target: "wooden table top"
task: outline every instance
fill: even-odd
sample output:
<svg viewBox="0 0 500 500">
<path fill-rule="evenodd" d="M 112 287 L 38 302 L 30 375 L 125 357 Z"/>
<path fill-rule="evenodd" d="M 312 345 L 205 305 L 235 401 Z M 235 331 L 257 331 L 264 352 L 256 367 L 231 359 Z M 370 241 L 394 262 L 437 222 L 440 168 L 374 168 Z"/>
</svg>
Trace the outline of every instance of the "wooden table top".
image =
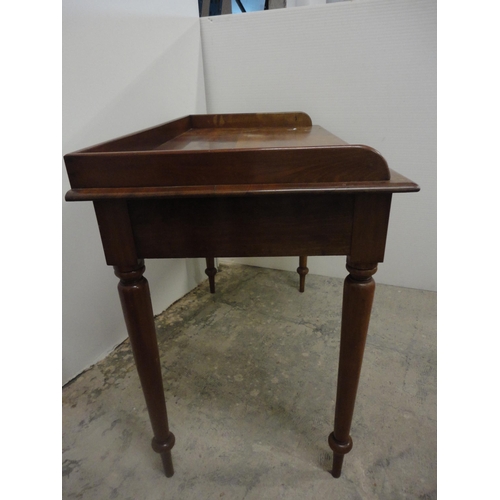
<svg viewBox="0 0 500 500">
<path fill-rule="evenodd" d="M 280 127 L 219 128 L 193 128 L 155 147 L 156 151 L 165 150 L 182 150 L 197 151 L 204 150 L 208 151 L 226 149 L 253 149 L 276 148 L 305 147 L 337 145 L 346 145 L 347 143 L 319 126 L 314 125 L 310 127 L 296 127 L 292 128 Z"/>
<path fill-rule="evenodd" d="M 200 196 L 217 196 L 301 192 L 353 192 L 376 191 L 407 192 L 420 190 L 416 184 L 389 168 L 383 157 L 371 147 L 349 144 L 317 125 L 313 125 L 308 115 L 298 112 L 294 113 L 276 113 L 192 115 L 69 154 L 64 157 L 72 189 L 65 195 L 68 201 L 118 198 Z"/>
</svg>

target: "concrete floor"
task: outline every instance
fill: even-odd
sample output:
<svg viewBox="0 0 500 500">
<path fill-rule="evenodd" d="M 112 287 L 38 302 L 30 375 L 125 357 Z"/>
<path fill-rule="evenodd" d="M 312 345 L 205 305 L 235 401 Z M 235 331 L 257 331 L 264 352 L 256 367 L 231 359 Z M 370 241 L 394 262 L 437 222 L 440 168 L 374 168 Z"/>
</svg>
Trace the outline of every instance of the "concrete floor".
<svg viewBox="0 0 500 500">
<path fill-rule="evenodd" d="M 207 281 L 158 316 L 156 320 L 170 424 L 177 440 L 173 452 L 175 475 L 168 480 L 162 473 L 160 457 L 150 449 L 151 429 L 128 341 L 63 389 L 63 499 L 191 500 L 212 499 L 222 500 L 307 499 L 436 499 L 436 293 L 378 284 L 352 427 L 353 449 L 345 458 L 342 477 L 334 480 L 328 472 L 333 457 L 326 440 L 332 429 L 340 327 L 342 280 L 308 274 L 305 294 L 299 294 L 297 273 L 237 265 L 224 265 L 216 277 L 216 295 L 209 294 Z"/>
</svg>

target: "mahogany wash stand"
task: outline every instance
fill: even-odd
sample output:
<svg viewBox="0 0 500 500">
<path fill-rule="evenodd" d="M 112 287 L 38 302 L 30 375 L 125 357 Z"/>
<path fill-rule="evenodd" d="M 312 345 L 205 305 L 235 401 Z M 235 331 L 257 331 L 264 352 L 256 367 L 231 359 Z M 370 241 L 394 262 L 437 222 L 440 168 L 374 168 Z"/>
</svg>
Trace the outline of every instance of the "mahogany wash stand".
<svg viewBox="0 0 500 500">
<path fill-rule="evenodd" d="M 174 473 L 171 452 L 175 439 L 169 429 L 155 327 L 148 283 L 144 276 L 144 258 L 206 258 L 209 277 L 213 288 L 214 257 L 299 256 L 302 291 L 306 255 L 346 255 L 348 275 L 344 283 L 340 348 L 334 429 L 327 439 L 333 453 L 333 477 L 340 477 L 344 455 L 352 449 L 350 430 L 375 287 L 373 277 L 378 263 L 383 261 L 392 193 L 419 191 L 417 184 L 390 169 L 381 155 L 371 147 L 348 144 L 319 126 L 313 126 L 308 114 L 296 113 L 192 115 L 64 156 L 71 189 L 66 195 L 66 201 L 93 201 L 107 264 L 114 266 L 124 316 L 154 434 L 151 447 L 161 455 L 165 473 L 169 478 Z"/>
</svg>

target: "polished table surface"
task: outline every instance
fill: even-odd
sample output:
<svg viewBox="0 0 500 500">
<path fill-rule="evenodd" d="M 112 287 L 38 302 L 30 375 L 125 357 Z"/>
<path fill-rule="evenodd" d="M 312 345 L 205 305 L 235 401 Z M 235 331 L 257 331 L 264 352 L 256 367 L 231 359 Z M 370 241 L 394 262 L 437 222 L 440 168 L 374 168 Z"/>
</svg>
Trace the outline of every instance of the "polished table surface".
<svg viewBox="0 0 500 500">
<path fill-rule="evenodd" d="M 340 477 L 344 455 L 352 449 L 350 430 L 375 286 L 373 276 L 384 257 L 392 194 L 419 191 L 416 184 L 389 168 L 383 157 L 371 147 L 349 144 L 312 122 L 307 113 L 282 113 L 192 115 L 69 154 L 64 157 L 71 188 L 65 197 L 69 201 L 93 201 L 107 265 L 112 265 L 119 280 L 118 288 L 124 315 L 154 434 L 152 446 L 161 456 L 166 476 L 174 475 L 171 452 L 175 439 L 169 428 L 149 288 L 144 273 L 144 258 L 206 258 L 211 291 L 214 291 L 214 257 L 279 256 L 300 256 L 299 272 L 303 292 L 307 255 L 346 255 L 348 273 L 344 285 L 340 353 L 334 427 L 327 440 L 334 453 L 332 476 Z"/>
</svg>

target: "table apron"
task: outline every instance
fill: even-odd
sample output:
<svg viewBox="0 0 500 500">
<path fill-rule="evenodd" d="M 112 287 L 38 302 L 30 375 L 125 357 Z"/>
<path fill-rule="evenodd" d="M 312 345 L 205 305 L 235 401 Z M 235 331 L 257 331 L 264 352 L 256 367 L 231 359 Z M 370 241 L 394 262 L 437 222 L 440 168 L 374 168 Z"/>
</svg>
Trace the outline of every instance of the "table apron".
<svg viewBox="0 0 500 500">
<path fill-rule="evenodd" d="M 308 196 L 303 194 L 262 197 L 236 197 L 188 199 L 131 200 L 127 203 L 138 256 L 142 258 L 183 257 L 204 257 L 209 256 L 226 257 L 316 255 L 342 255 L 349 251 L 352 227 L 353 207 L 353 196 Z"/>
<path fill-rule="evenodd" d="M 221 197 L 97 200 L 94 203 L 107 263 L 111 265 L 133 265 L 137 259 L 163 258 L 236 257 L 322 255 L 351 255 L 361 262 L 382 262 L 384 253 L 391 196 L 384 193 L 332 194 L 295 193 L 254 197 L 229 196 Z"/>
</svg>

